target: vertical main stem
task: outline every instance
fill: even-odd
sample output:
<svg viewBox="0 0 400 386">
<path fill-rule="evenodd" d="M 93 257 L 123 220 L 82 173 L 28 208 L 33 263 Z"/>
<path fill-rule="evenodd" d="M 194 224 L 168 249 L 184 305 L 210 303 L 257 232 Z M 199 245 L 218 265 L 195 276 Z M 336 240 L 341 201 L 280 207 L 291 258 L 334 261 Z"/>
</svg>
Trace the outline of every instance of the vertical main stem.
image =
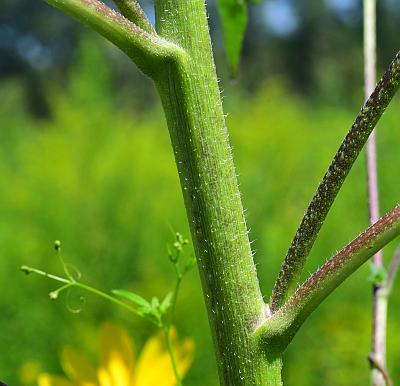
<svg viewBox="0 0 400 386">
<path fill-rule="evenodd" d="M 365 75 L 364 79 L 365 89 L 365 98 L 367 99 L 374 89 L 376 81 L 376 0 L 364 0 L 364 67 Z M 387 297 L 386 290 L 379 284 L 374 284 L 373 289 L 372 330 L 372 354 L 375 360 L 384 368 L 386 361 L 386 341 L 387 307 Z M 376 143 L 376 130 L 374 130 L 367 142 L 366 149 L 368 192 L 369 220 L 371 224 L 375 223 L 379 218 L 379 204 Z M 371 381 L 373 386 L 384 386 L 386 383 L 380 371 L 376 368 L 372 368 Z M 383 268 L 383 260 L 382 251 L 379 251 L 372 259 L 372 263 L 378 269 Z"/>
<path fill-rule="evenodd" d="M 228 386 L 281 386 L 281 358 L 269 357 L 252 341 L 252 333 L 265 319 L 265 307 L 258 283 L 228 137 L 213 59 L 204 0 L 156 0 L 157 33 L 182 47 L 188 55 L 180 60 L 167 64 L 155 81 L 160 93 L 166 116 L 178 170 L 202 283 L 211 328 L 216 349 L 221 384 Z"/>
</svg>

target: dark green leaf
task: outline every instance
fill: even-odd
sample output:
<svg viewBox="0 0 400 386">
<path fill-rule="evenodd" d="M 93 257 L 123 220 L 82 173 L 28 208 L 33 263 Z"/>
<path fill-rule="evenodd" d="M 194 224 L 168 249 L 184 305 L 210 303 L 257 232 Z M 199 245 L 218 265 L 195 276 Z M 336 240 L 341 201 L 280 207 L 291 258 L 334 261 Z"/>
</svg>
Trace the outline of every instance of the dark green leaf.
<svg viewBox="0 0 400 386">
<path fill-rule="evenodd" d="M 245 0 L 217 0 L 217 5 L 219 13 L 226 54 L 228 60 L 230 71 L 232 75 L 236 75 L 240 57 L 242 45 L 247 23 L 247 5 Z"/>
</svg>

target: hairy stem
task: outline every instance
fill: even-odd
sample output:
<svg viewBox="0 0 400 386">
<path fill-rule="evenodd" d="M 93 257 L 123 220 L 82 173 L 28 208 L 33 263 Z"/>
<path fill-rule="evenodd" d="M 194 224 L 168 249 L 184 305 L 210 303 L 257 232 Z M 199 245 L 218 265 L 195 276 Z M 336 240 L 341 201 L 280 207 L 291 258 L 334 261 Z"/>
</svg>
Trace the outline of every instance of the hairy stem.
<svg viewBox="0 0 400 386">
<path fill-rule="evenodd" d="M 372 131 L 399 87 L 400 83 L 400 51 L 394 59 L 361 110 L 350 130 L 340 146 L 313 198 L 290 245 L 273 290 L 270 301 L 271 311 L 276 311 L 292 293 L 303 270 L 306 259 L 313 245 L 327 215 L 350 170 Z"/>
<path fill-rule="evenodd" d="M 157 34 L 154 28 L 148 19 L 140 5 L 137 0 L 113 0 L 118 7 L 120 11 L 124 16 L 143 30 L 152 34 Z"/>
<path fill-rule="evenodd" d="M 279 310 L 274 313 L 261 328 L 257 330 L 256 334 L 264 343 L 275 348 L 278 352 L 284 349 L 289 343 L 306 318 L 317 308 L 320 303 L 350 275 L 379 250 L 400 234 L 400 206 L 398 206 L 382 218 L 344 248 L 336 255 L 329 260 L 298 289 Z"/>
<path fill-rule="evenodd" d="M 184 55 L 184 52 L 178 47 L 154 34 L 150 34 L 133 23 L 98 0 L 46 0 L 47 2 L 77 19 L 102 35 L 126 53 L 144 73 L 151 77 L 158 72 L 165 62 Z"/>
<path fill-rule="evenodd" d="M 225 386 L 277 386 L 281 385 L 280 358 L 268 358 L 250 338 L 253 330 L 265 320 L 264 303 L 258 284 L 231 151 L 212 54 L 207 18 L 204 0 L 156 0 L 156 19 L 157 33 L 181 47 L 188 53 L 187 61 L 169 67 L 156 81 L 166 115 L 194 245 L 216 351 L 221 384 Z"/>
</svg>

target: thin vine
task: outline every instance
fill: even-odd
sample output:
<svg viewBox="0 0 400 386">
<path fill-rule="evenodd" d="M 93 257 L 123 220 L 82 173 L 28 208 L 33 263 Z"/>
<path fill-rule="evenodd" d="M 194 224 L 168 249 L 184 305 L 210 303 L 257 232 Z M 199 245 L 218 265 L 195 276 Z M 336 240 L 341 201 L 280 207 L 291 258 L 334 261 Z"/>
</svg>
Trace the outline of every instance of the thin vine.
<svg viewBox="0 0 400 386">
<path fill-rule="evenodd" d="M 52 300 L 57 300 L 61 292 L 74 288 L 78 288 L 96 295 L 117 305 L 123 308 L 127 311 L 137 316 L 144 318 L 159 328 L 163 332 L 171 363 L 172 368 L 177 382 L 177 386 L 183 386 L 181 377 L 179 373 L 171 336 L 171 329 L 174 317 L 177 300 L 183 278 L 196 264 L 195 258 L 191 255 L 185 256 L 185 247 L 190 242 L 177 232 L 175 234 L 175 240 L 172 246 L 168 248 L 168 253 L 169 259 L 173 265 L 176 276 L 176 283 L 173 291 L 168 293 L 161 301 L 158 297 L 152 297 L 150 301 L 133 292 L 120 289 L 115 289 L 111 291 L 112 295 L 81 282 L 81 274 L 78 269 L 64 261 L 61 252 L 61 243 L 58 239 L 54 243 L 54 247 L 62 265 L 65 277 L 58 276 L 26 265 L 21 266 L 21 271 L 27 274 L 36 274 L 58 282 L 63 283 L 60 287 L 50 292 L 48 297 Z M 70 312 L 77 313 L 82 310 L 73 308 L 67 303 L 67 307 Z M 80 301 L 85 301 L 82 296 Z"/>
</svg>

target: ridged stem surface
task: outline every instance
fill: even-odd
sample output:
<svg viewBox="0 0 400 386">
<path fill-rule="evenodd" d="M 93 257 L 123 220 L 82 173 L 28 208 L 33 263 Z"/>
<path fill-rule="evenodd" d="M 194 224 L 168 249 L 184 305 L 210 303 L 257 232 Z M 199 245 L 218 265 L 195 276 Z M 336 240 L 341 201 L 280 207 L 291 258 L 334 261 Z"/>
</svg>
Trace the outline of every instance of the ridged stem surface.
<svg viewBox="0 0 400 386">
<path fill-rule="evenodd" d="M 183 48 L 189 54 L 181 62 L 168 65 L 156 80 L 166 115 L 189 220 L 216 350 L 221 384 L 228 386 L 261 385 L 280 386 L 280 359 L 268 358 L 252 340 L 252 331 L 265 320 L 264 304 L 257 279 L 230 146 L 212 54 L 204 0 L 158 0 L 156 6 L 157 32 L 164 38 Z"/>
</svg>

